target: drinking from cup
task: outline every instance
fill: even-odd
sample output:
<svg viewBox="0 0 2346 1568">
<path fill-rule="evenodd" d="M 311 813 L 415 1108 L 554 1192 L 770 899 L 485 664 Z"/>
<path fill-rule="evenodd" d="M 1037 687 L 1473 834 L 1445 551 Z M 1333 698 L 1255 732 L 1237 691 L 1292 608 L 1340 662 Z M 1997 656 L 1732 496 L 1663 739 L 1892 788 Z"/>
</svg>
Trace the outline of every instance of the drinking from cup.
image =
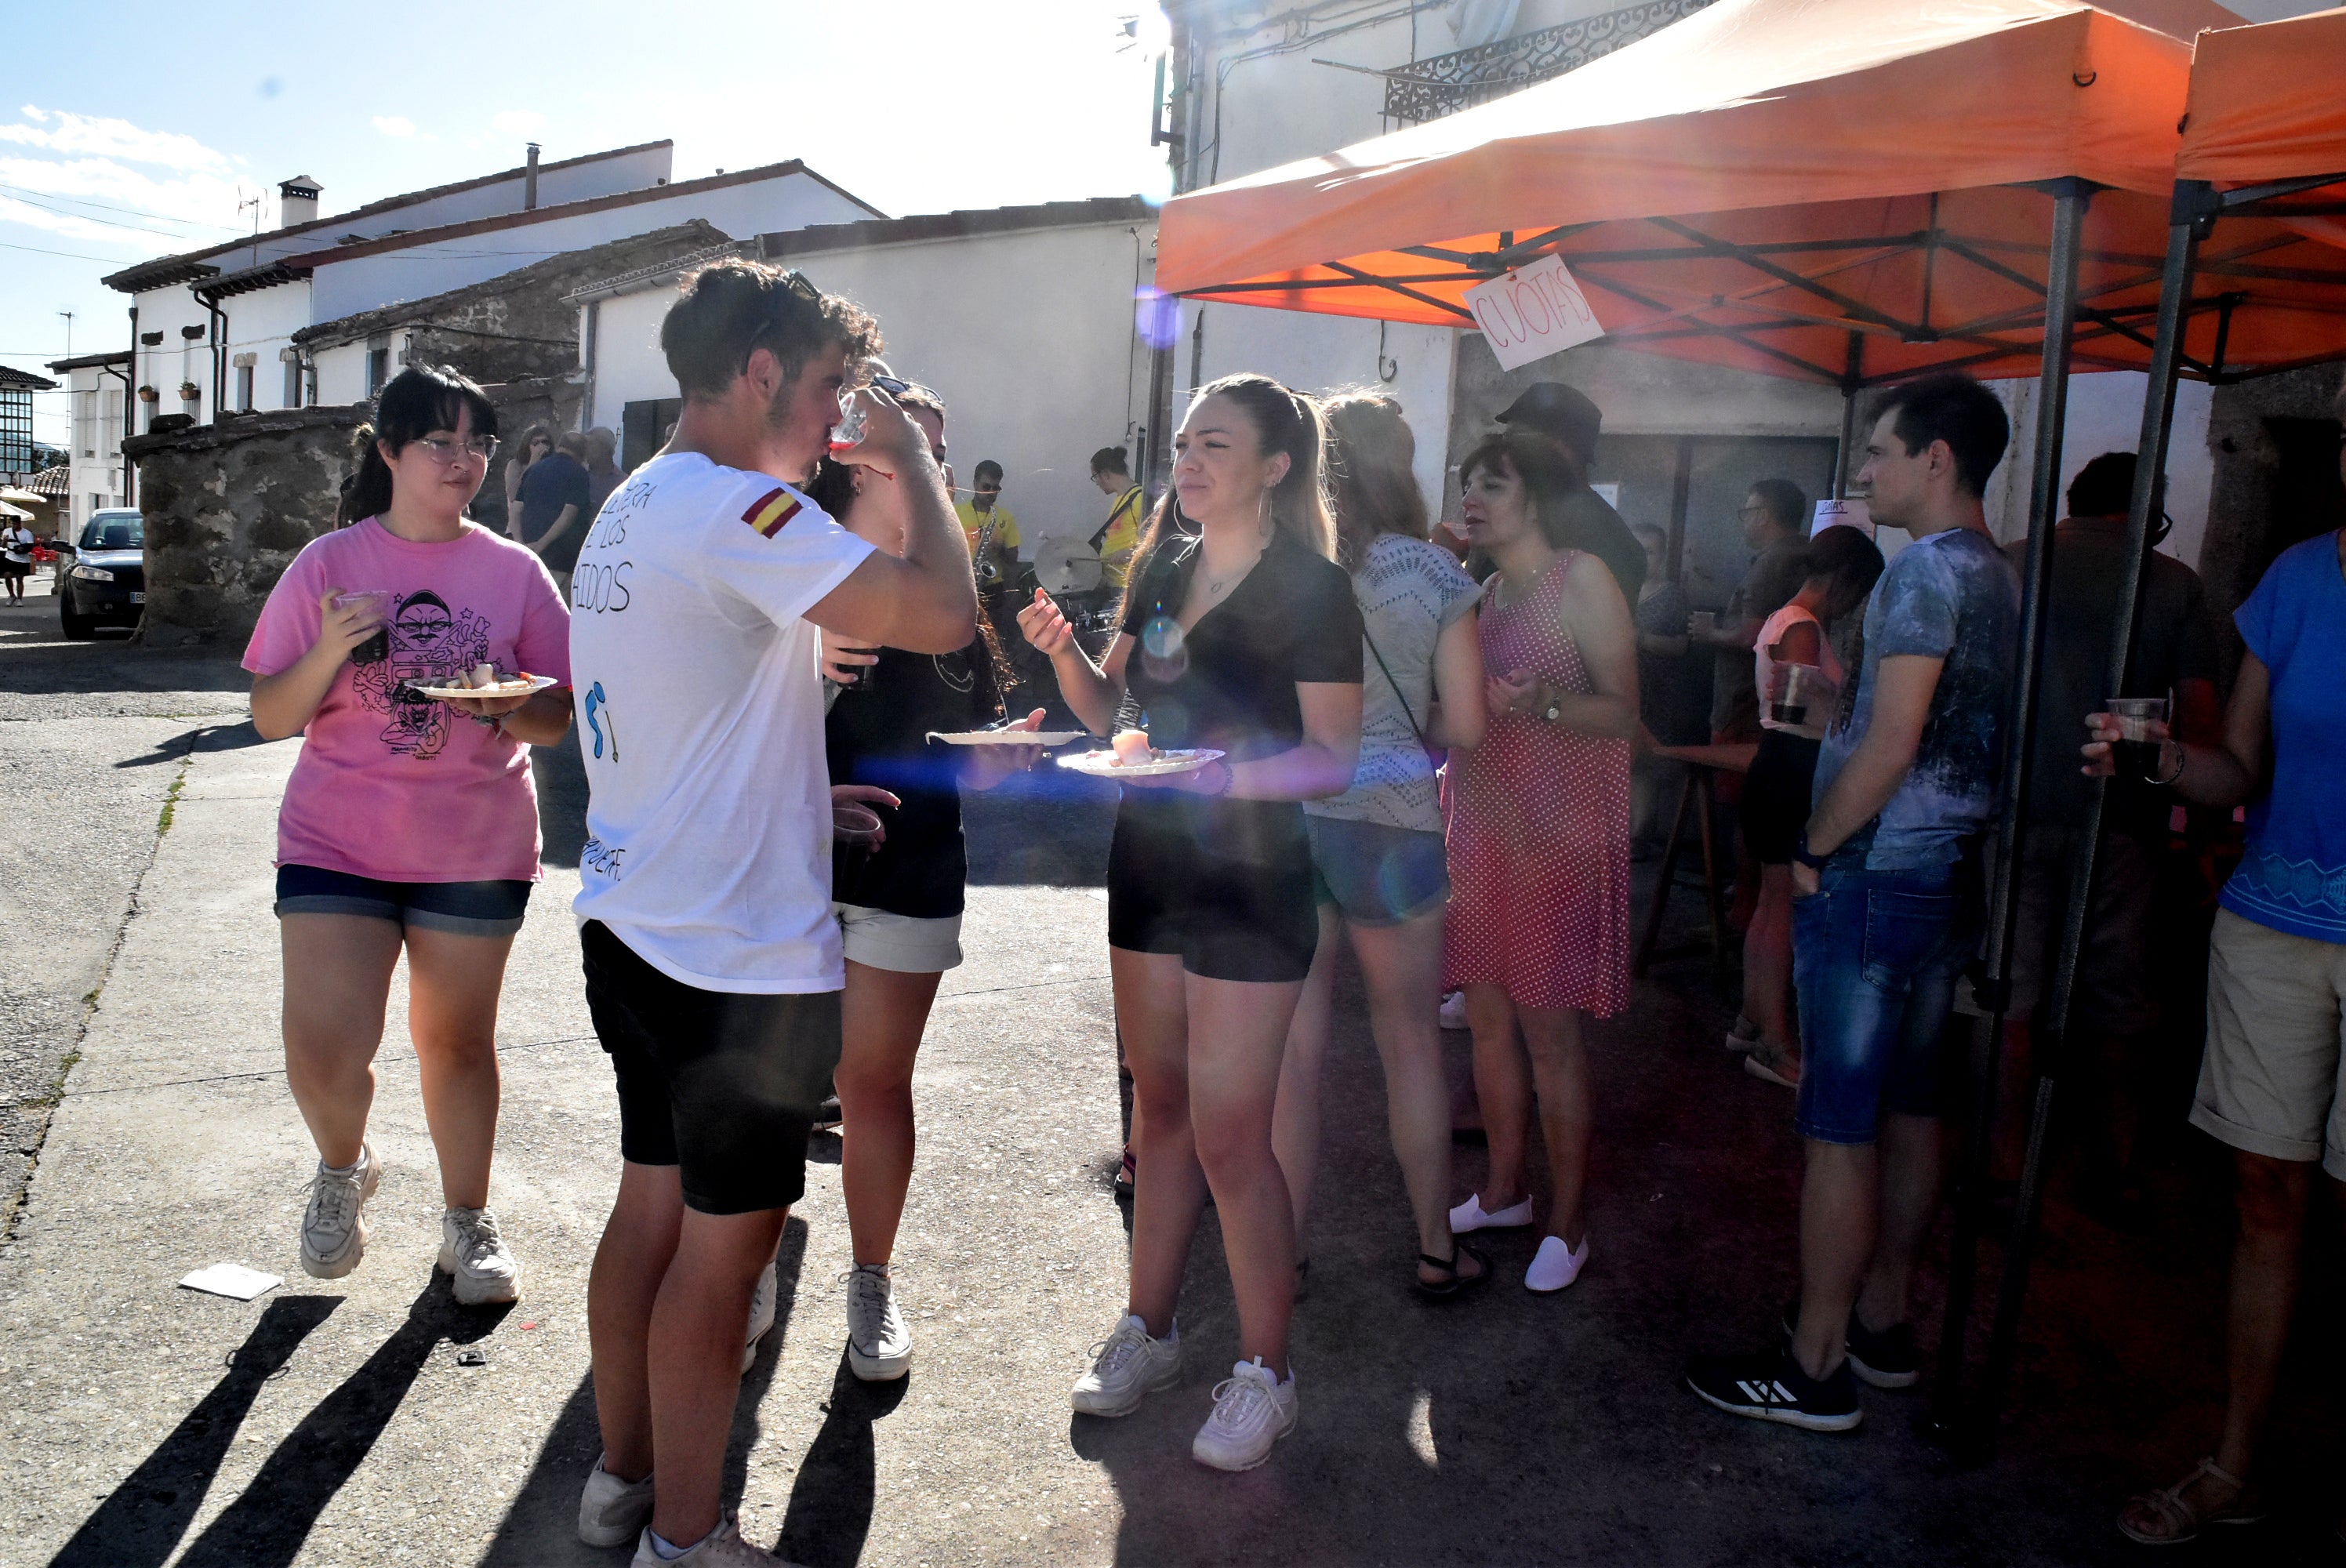
<svg viewBox="0 0 2346 1568">
<path fill-rule="evenodd" d="M 2160 743 L 2149 736 L 2147 726 L 2153 721 L 2166 722 L 2168 717 L 2169 701 L 2165 697 L 2109 698 L 2106 708 L 2118 727 L 2119 737 L 2112 748 L 2116 770 L 2147 781 L 2158 778 Z"/>
<path fill-rule="evenodd" d="M 852 448 L 863 442 L 868 427 L 868 413 L 852 390 L 840 393 L 841 420 L 829 435 L 829 445 L 834 454 Z"/>
</svg>

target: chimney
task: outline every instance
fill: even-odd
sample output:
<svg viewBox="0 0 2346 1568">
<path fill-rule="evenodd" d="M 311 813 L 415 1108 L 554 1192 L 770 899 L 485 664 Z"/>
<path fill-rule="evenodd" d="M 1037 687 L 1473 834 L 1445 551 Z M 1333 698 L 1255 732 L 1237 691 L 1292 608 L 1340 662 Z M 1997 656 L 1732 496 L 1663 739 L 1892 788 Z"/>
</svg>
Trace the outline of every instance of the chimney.
<svg viewBox="0 0 2346 1568">
<path fill-rule="evenodd" d="M 318 202 L 322 188 L 304 174 L 283 182 L 279 186 L 280 227 L 291 227 L 313 221 L 318 217 Z"/>
<path fill-rule="evenodd" d="M 524 196 L 524 210 L 534 210 L 537 205 L 537 193 L 540 146 L 534 142 L 527 145 Z"/>
</svg>

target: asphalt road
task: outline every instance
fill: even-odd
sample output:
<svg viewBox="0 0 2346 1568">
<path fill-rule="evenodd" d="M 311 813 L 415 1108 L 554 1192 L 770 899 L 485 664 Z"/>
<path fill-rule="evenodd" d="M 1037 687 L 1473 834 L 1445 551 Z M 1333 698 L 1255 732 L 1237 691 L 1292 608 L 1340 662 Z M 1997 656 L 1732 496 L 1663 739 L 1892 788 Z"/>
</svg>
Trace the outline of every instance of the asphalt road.
<svg viewBox="0 0 2346 1568">
<path fill-rule="evenodd" d="M 868 1388 L 844 1371 L 839 1275 L 848 1263 L 832 1140 L 823 1139 L 784 1243 L 782 1323 L 746 1380 L 728 1464 L 748 1534 L 809 1564 L 2067 1563 L 2134 1562 L 2109 1521 L 2129 1491 L 2180 1474 L 2206 1446 L 2220 1390 L 2220 1193 L 2185 1187 L 2147 1234 L 2118 1235 L 2055 1203 L 1997 1457 L 1958 1467 L 1913 1430 L 1929 1395 L 1865 1394 L 1866 1426 L 1840 1439 L 1731 1420 L 1696 1402 L 1677 1379 L 1687 1352 L 1761 1343 L 1791 1289 L 1797 1163 L 1786 1095 L 1747 1078 L 1716 1043 L 1728 1013 L 1694 963 L 1640 985 L 1631 1013 L 1596 1029 L 1599 1127 L 1589 1274 L 1559 1298 L 1521 1290 L 1530 1237 L 1496 1237 L 1497 1283 L 1447 1308 L 1420 1304 L 1405 1288 L 1412 1247 L 1355 986 L 1343 985 L 1309 1298 L 1296 1319 L 1303 1423 L 1260 1471 L 1231 1478 L 1194 1466 L 1186 1447 L 1236 1349 L 1213 1217 L 1200 1229 L 1183 1304 L 1185 1380 L 1121 1422 L 1070 1417 L 1065 1391 L 1121 1304 L 1125 1216 L 1107 1193 L 1118 1141 L 1098 870 L 1106 803 L 1052 779 L 978 804 L 965 966 L 944 983 L 917 1077 L 923 1142 L 897 1270 L 919 1349 L 906 1381 Z M 0 1265 L 0 1564 L 620 1563 L 571 1538 L 578 1482 L 595 1456 L 583 1281 L 617 1171 L 609 1072 L 586 1024 L 566 900 L 574 886 L 576 765 L 542 758 L 550 864 L 513 963 L 499 1030 L 506 1081 L 495 1201 L 527 1272 L 525 1302 L 504 1313 L 459 1310 L 432 1274 L 438 1197 L 400 1010 L 390 1019 L 372 1135 L 388 1166 L 365 1267 L 340 1282 L 299 1274 L 294 1237 L 313 1156 L 282 1085 L 269 864 L 275 802 L 295 752 L 233 722 L 241 682 L 220 658 L 168 664 L 116 647 L 56 651 L 0 646 L 12 708 L 0 731 L 20 819 L 37 790 L 44 821 L 12 837 L 0 958 L 28 1084 L 78 1048 Z M 2280 1517 L 2188 1561 L 2321 1562 L 2334 1517 L 2335 1249 L 2316 1249 L 2308 1320 L 2274 1445 Z M 228 1260 L 288 1277 L 249 1305 L 176 1288 L 185 1272 Z M 1481 1174 L 1471 1145 L 1458 1160 L 1460 1193 Z"/>
</svg>

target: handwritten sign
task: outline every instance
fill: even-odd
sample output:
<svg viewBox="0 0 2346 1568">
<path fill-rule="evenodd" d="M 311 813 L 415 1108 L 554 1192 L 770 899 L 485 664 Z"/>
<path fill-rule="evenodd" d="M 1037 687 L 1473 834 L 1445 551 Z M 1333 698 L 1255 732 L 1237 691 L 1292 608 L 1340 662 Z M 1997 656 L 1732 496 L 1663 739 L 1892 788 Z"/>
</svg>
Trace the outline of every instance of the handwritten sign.
<svg viewBox="0 0 2346 1568">
<path fill-rule="evenodd" d="M 1524 268 L 1467 290 L 1462 297 L 1502 368 L 1509 371 L 1603 335 L 1605 331 L 1560 256 L 1551 255 Z"/>
</svg>

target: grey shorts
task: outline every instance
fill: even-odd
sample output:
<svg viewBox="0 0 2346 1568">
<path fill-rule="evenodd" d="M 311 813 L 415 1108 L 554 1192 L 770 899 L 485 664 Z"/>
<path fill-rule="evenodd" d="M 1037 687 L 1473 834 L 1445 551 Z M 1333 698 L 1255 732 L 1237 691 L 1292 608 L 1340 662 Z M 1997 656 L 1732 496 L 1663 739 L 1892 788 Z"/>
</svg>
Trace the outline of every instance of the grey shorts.
<svg viewBox="0 0 2346 1568">
<path fill-rule="evenodd" d="M 2141 1033 L 2157 1025 L 2158 1013 L 2146 973 L 2157 850 L 2126 833 L 2111 831 L 2097 856 L 2088 916 L 2075 979 L 2070 1014 L 2071 1029 L 2087 1028 L 2105 1035 L 2123 1036 Z M 2019 903 L 2012 952 L 2010 1017 L 2028 1018 L 2051 990 L 2071 889 L 2075 831 L 2032 828 L 2023 860 Z"/>
<path fill-rule="evenodd" d="M 2320 1161 L 2327 1175 L 2346 1181 L 2346 1052 L 2341 1052 L 2341 999 L 2346 999 L 2346 945 L 2279 932 L 2219 908 L 2211 936 L 2208 994 L 2208 1034 L 2191 1124 L 2234 1148 L 2285 1161 Z"/>
<path fill-rule="evenodd" d="M 912 917 L 872 908 L 833 901 L 832 911 L 841 927 L 845 960 L 872 968 L 904 973 L 939 973 L 959 966 L 964 959 L 958 940 L 963 921 L 962 915 L 932 918 Z"/>
</svg>

